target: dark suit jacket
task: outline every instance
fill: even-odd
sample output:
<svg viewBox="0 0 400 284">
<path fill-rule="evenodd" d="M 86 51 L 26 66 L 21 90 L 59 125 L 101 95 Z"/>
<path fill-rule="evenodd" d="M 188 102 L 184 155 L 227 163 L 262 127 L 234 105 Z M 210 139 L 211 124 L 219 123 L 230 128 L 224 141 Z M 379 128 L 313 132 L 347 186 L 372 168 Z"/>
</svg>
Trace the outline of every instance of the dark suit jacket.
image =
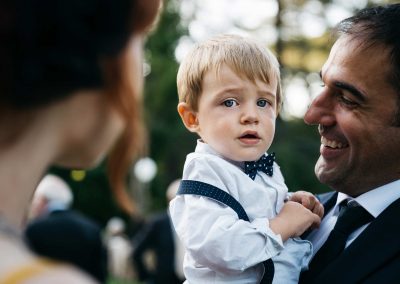
<svg viewBox="0 0 400 284">
<path fill-rule="evenodd" d="M 148 283 L 158 283 L 169 284 L 182 283 L 184 280 L 178 278 L 175 272 L 175 247 L 173 234 L 173 230 L 169 215 L 165 212 L 155 217 L 147 224 L 143 228 L 134 239 L 134 248 L 133 259 L 136 270 L 141 281 L 148 281 Z M 150 271 L 146 266 L 143 259 L 144 253 L 149 250 L 153 250 L 156 258 L 155 271 Z"/>
<path fill-rule="evenodd" d="M 330 264 L 312 283 L 386 283 L 400 283 L 400 199 L 397 199 L 378 216 L 344 251 L 341 255 Z M 321 201 L 326 205 L 325 212 L 328 212 L 334 206 L 337 195 L 336 193 L 330 193 L 321 196 Z"/>
<path fill-rule="evenodd" d="M 31 249 L 40 255 L 58 260 L 67 262 L 76 266 L 87 272 L 96 278 L 99 282 L 105 282 L 107 275 L 107 253 L 102 241 L 101 234 L 101 228 L 91 220 L 84 216 L 71 210 L 57 210 L 46 216 L 38 218 L 28 225 L 25 231 L 25 237 Z"/>
</svg>

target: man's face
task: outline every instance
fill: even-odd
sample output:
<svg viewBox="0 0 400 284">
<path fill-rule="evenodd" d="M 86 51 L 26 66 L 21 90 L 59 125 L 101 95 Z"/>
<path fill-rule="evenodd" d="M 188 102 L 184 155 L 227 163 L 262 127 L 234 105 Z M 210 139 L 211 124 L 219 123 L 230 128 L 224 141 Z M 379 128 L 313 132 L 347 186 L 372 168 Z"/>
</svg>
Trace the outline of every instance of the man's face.
<svg viewBox="0 0 400 284">
<path fill-rule="evenodd" d="M 321 140 L 320 156 L 315 167 L 315 173 L 320 181 L 338 191 L 356 196 L 374 188 L 400 178 L 400 127 L 393 126 L 394 119 L 397 109 L 397 99 L 399 95 L 388 80 L 390 72 L 389 51 L 380 45 L 367 48 L 349 36 L 342 36 L 334 45 L 327 61 L 321 70 L 321 76 L 324 86 L 322 93 L 314 99 L 304 118 L 306 124 L 319 124 Z"/>
</svg>

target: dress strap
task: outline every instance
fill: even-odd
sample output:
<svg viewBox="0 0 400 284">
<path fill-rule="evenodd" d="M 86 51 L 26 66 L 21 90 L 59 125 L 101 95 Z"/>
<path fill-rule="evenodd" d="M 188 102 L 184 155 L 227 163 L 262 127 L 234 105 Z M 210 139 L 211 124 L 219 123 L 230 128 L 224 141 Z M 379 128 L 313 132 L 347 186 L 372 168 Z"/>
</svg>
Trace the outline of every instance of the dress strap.
<svg viewBox="0 0 400 284">
<path fill-rule="evenodd" d="M 21 267 L 15 269 L 15 270 L 0 278 L 0 284 L 20 284 L 42 273 L 44 273 L 52 268 L 57 265 L 57 262 L 42 258 L 36 258 L 31 262 Z"/>
</svg>

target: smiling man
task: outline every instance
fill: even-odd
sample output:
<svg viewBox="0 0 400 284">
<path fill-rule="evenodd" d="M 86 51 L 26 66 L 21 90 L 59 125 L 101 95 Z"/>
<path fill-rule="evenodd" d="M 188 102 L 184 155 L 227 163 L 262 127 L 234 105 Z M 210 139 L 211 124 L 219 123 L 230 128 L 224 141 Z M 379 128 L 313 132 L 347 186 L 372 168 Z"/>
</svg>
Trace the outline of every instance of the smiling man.
<svg viewBox="0 0 400 284">
<path fill-rule="evenodd" d="M 320 156 L 315 167 L 315 172 L 318 179 L 337 192 L 323 196 L 326 214 L 319 230 L 312 232 L 308 237 L 314 245 L 314 257 L 307 272 L 302 274 L 301 283 L 398 283 L 400 276 L 400 228 L 399 224 L 400 208 L 400 33 L 400 3 L 381 7 L 363 9 L 353 17 L 343 20 L 336 28 L 338 39 L 333 46 L 328 59 L 320 72 L 324 87 L 320 95 L 314 99 L 304 118 L 307 124 L 317 125 L 321 138 Z M 349 208 L 358 208 L 351 213 Z"/>
</svg>

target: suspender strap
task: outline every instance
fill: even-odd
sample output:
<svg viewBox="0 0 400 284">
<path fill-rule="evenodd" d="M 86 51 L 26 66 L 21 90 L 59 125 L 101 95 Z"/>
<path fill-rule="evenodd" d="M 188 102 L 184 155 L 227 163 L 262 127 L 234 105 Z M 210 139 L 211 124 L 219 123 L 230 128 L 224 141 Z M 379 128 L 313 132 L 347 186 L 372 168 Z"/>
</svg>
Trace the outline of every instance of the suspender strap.
<svg viewBox="0 0 400 284">
<path fill-rule="evenodd" d="M 250 221 L 249 220 L 248 216 L 244 209 L 241 205 L 236 199 L 226 192 L 212 185 L 205 183 L 197 181 L 191 180 L 182 180 L 179 188 L 177 194 L 190 194 L 204 196 L 212 199 L 223 204 L 228 206 L 234 210 L 237 214 L 240 220 L 241 219 L 246 221 Z"/>
<path fill-rule="evenodd" d="M 247 214 L 241 204 L 232 196 L 226 192 L 210 184 L 204 183 L 199 181 L 189 180 L 182 180 L 179 188 L 177 193 L 178 195 L 185 194 L 190 194 L 208 197 L 233 209 L 237 214 L 239 218 L 245 221 L 250 221 Z M 273 278 L 274 274 L 274 265 L 272 259 L 268 259 L 262 263 L 265 268 L 265 272 L 263 277 L 260 283 L 263 284 L 272 283 Z"/>
</svg>

